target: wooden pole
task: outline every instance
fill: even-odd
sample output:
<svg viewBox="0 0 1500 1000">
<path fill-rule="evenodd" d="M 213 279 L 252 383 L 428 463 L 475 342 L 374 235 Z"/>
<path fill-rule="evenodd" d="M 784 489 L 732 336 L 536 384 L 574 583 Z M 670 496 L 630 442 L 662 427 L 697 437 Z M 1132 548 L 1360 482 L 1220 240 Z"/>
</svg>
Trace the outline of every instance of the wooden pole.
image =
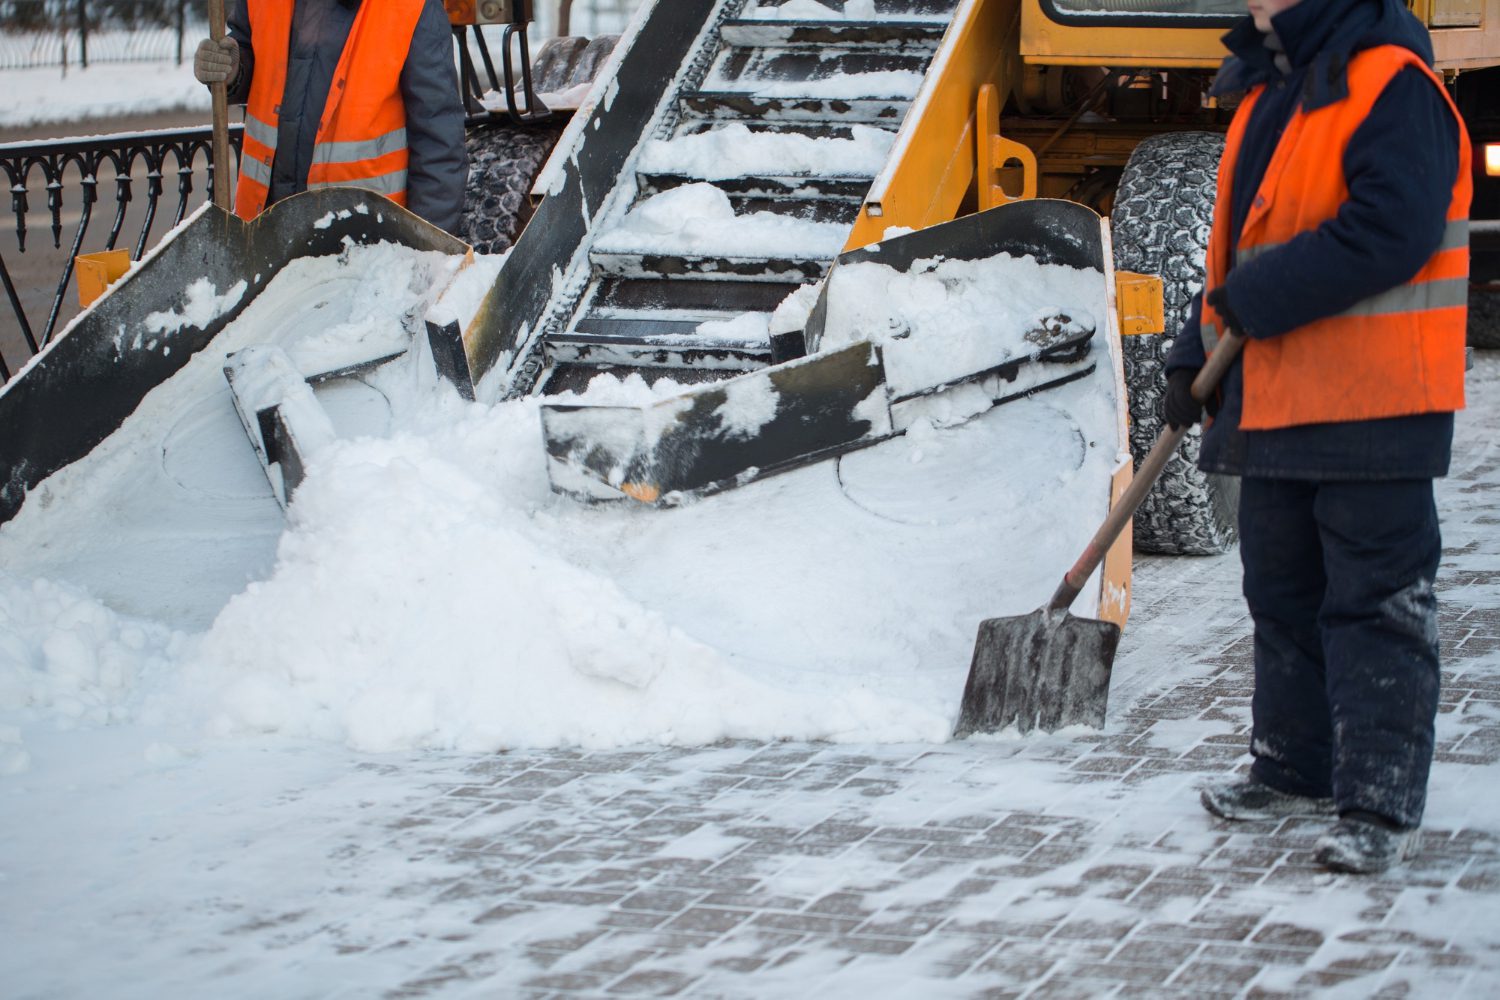
<svg viewBox="0 0 1500 1000">
<path fill-rule="evenodd" d="M 213 158 L 213 204 L 227 212 L 232 210 L 229 179 L 230 175 L 230 157 L 228 135 L 228 113 L 227 90 L 228 81 L 211 84 L 213 127 L 212 154 Z M 222 40 L 226 34 L 225 0 L 208 0 L 208 9 L 210 36 L 216 42 Z"/>
</svg>

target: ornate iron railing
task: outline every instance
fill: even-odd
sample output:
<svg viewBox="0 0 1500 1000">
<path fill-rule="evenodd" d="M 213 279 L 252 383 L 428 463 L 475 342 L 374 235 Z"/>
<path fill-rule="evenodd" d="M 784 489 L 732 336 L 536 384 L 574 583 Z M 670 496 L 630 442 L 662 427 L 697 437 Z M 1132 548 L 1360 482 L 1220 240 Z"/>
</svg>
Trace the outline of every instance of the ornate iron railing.
<svg viewBox="0 0 1500 1000">
<path fill-rule="evenodd" d="M 53 251 L 62 249 L 66 215 L 79 214 L 44 321 L 37 323 L 28 315 L 7 263 L 4 245 L 0 243 L 0 278 L 28 357 L 43 348 L 55 333 L 74 274 L 73 258 L 82 251 L 117 248 L 131 215 L 135 234 L 129 246 L 132 259 L 139 259 L 149 246 L 164 203 L 169 206 L 171 228 L 211 193 L 213 172 L 211 128 L 194 128 L 0 145 L 0 168 L 11 191 L 17 254 L 26 254 L 32 221 L 43 206 L 33 205 L 33 193 L 45 192 L 44 227 L 50 231 Z M 104 242 L 88 242 L 101 187 L 112 183 L 114 207 Z M 19 348 L 14 338 L 0 338 L 0 383 L 9 378 L 16 358 L 7 358 L 3 347 L 9 340 L 13 354 Z M 231 147 L 238 158 L 242 125 L 230 126 Z M 138 187 L 143 186 L 142 205 L 137 205 Z M 167 192 L 174 186 L 175 198 Z"/>
</svg>

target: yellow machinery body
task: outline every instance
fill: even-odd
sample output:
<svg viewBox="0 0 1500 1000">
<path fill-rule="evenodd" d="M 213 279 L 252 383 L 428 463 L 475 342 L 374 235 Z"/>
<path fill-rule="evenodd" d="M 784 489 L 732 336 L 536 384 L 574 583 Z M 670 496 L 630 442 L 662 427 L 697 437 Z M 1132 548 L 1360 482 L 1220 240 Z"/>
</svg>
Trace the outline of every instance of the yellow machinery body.
<svg viewBox="0 0 1500 1000">
<path fill-rule="evenodd" d="M 1074 85 L 1133 75 L 1129 87 L 1163 88 L 1169 72 L 1193 72 L 1206 82 L 1226 55 L 1220 40 L 1225 28 L 1222 20 L 1210 27 L 1132 27 L 1124 14 L 1114 23 L 1095 13 L 1101 27 L 1059 21 L 1054 4 L 1041 0 L 963 0 L 944 44 L 952 54 L 921 92 L 891 161 L 873 186 L 847 245 L 851 248 L 877 241 L 889 227 L 923 228 L 971 210 L 1022 197 L 1069 197 L 1081 178 L 1101 167 L 1123 167 L 1136 144 L 1146 137 L 1184 126 L 1167 121 L 1116 119 L 1106 122 L 1056 114 L 1069 81 Z M 1451 78 L 1463 72 L 1500 66 L 1500 0 L 1414 0 L 1413 12 L 1430 27 L 1438 69 Z M 1228 121 L 1227 110 L 1215 117 L 1207 99 L 1193 128 L 1222 128 Z"/>
</svg>

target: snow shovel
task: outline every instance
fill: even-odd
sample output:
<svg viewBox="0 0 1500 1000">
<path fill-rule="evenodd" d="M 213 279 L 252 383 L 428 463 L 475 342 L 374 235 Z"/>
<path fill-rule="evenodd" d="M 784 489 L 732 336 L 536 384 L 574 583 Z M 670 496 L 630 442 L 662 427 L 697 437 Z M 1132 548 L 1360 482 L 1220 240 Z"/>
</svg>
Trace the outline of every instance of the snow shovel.
<svg viewBox="0 0 1500 1000">
<path fill-rule="evenodd" d="M 1120 636 L 1119 625 L 1101 620 L 1075 617 L 1067 611 L 1116 538 L 1126 526 L 1187 433 L 1187 429 L 1165 426 L 1132 480 L 1072 568 L 1068 570 L 1048 604 L 1027 615 L 986 619 L 980 624 L 954 737 L 962 738 L 975 733 L 992 733 L 1014 724 L 1022 734 L 1038 727 L 1046 732 L 1077 723 L 1100 729 L 1104 722 L 1111 668 Z M 1243 338 L 1231 332 L 1221 342 L 1192 384 L 1192 395 L 1201 402 L 1209 397 L 1242 347 Z"/>
</svg>

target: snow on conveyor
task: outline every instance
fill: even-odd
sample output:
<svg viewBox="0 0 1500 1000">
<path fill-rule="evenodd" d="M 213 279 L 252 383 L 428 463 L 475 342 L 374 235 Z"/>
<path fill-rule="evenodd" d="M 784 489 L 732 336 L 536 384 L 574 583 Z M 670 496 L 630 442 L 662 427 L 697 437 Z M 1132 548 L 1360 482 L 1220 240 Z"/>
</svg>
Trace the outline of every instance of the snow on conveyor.
<svg viewBox="0 0 1500 1000">
<path fill-rule="evenodd" d="M 264 731 L 340 740 L 362 749 L 713 741 L 721 737 L 859 740 L 943 740 L 949 736 L 979 619 L 1031 610 L 1044 601 L 1102 516 L 1118 449 L 1113 366 L 1101 335 L 1096 375 L 940 431 L 923 418 L 903 438 L 673 510 L 623 504 L 584 506 L 549 491 L 536 399 L 482 406 L 437 387 L 421 349 L 365 379 L 318 391 L 344 437 L 316 458 L 284 523 L 233 412 L 219 367 L 226 349 L 271 339 L 295 353 L 298 335 L 389 324 L 420 306 L 451 260 L 382 245 L 291 265 L 204 354 L 156 392 L 105 446 L 42 485 L 0 537 L 0 710 L 97 723 L 119 720 L 209 722 L 215 732 Z"/>
</svg>

